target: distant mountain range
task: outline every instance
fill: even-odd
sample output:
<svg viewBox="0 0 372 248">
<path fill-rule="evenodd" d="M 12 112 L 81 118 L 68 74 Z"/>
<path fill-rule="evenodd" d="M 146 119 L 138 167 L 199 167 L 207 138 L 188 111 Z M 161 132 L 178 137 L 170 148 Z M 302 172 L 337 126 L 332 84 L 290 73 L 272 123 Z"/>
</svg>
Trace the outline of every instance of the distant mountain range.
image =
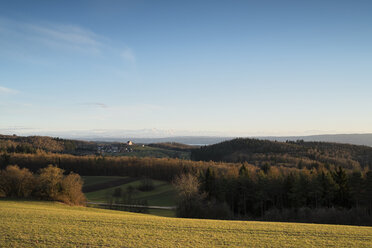
<svg viewBox="0 0 372 248">
<path fill-rule="evenodd" d="M 299 140 L 310 141 L 333 142 L 360 145 L 372 146 L 372 133 L 356 134 L 327 134 L 317 135 L 295 136 L 224 136 L 218 133 L 206 132 L 201 133 L 181 132 L 177 132 L 169 130 L 153 129 L 129 130 L 108 130 L 104 129 L 100 130 L 81 130 L 59 131 L 48 131 L 19 128 L 0 129 L 0 133 L 11 135 L 16 134 L 20 136 L 43 136 L 58 137 L 66 139 L 89 141 L 125 142 L 130 140 L 136 143 L 141 143 L 145 144 L 152 143 L 156 143 L 173 142 L 191 145 L 209 145 L 218 143 L 240 137 L 245 138 L 254 138 L 258 139 L 284 141 L 288 140 L 293 141 Z"/>
<path fill-rule="evenodd" d="M 256 139 L 284 141 L 288 140 L 293 141 L 300 140 L 309 141 L 313 141 L 330 142 L 351 144 L 360 145 L 372 146 L 372 132 L 367 134 L 342 134 L 322 135 L 300 136 L 272 136 L 250 137 L 246 138 L 256 138 Z M 113 137 L 107 138 L 103 137 L 97 138 L 93 138 L 93 140 L 100 141 L 111 141 L 124 142 L 128 140 L 131 140 L 136 143 L 153 143 L 170 142 L 174 142 L 192 145 L 209 145 L 219 143 L 224 141 L 233 139 L 237 137 L 198 136 L 174 136 L 176 137 L 154 138 L 111 138 Z M 86 138 L 90 141 L 92 139 Z"/>
<path fill-rule="evenodd" d="M 192 145 L 209 145 L 218 143 L 235 138 L 236 137 L 224 137 L 204 136 L 174 136 L 174 137 L 152 138 L 130 138 L 132 137 L 124 138 L 117 138 L 107 137 L 109 138 L 104 137 L 94 138 L 92 139 L 86 138 L 86 140 L 97 141 L 122 142 L 125 142 L 130 140 L 135 143 L 149 144 L 150 143 L 157 143 L 172 142 L 185 144 Z"/>
</svg>

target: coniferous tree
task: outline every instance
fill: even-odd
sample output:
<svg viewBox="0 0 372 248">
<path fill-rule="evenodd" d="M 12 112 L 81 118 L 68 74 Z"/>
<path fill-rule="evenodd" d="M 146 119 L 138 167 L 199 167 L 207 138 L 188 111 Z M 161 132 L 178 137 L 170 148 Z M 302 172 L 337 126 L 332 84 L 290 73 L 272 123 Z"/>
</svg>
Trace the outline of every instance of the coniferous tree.
<svg viewBox="0 0 372 248">
<path fill-rule="evenodd" d="M 216 182 L 215 184 L 216 176 L 214 170 L 210 167 L 208 167 L 205 173 L 204 188 L 205 192 L 207 192 L 209 193 L 209 197 L 215 197 L 216 193 Z"/>
<path fill-rule="evenodd" d="M 364 197 L 363 197 L 368 210 L 369 215 L 372 216 L 372 171 L 370 171 L 366 173 L 365 183 L 364 186 L 365 189 L 364 193 Z"/>
<path fill-rule="evenodd" d="M 321 171 L 321 172 L 318 176 L 318 180 L 320 188 L 320 197 L 321 205 L 326 207 L 330 207 L 333 206 L 334 199 L 337 186 L 333 179 L 333 178 L 329 172 L 327 172 Z"/>
<path fill-rule="evenodd" d="M 364 188 L 363 185 L 363 180 L 362 173 L 359 171 L 355 171 L 349 176 L 350 194 L 351 195 L 350 202 L 351 200 L 357 209 L 359 207 L 362 200 Z"/>
<path fill-rule="evenodd" d="M 349 205 L 349 192 L 348 177 L 345 171 L 342 167 L 338 167 L 332 174 L 337 187 L 335 199 L 336 203 L 340 206 L 344 207 L 348 207 Z"/>
</svg>

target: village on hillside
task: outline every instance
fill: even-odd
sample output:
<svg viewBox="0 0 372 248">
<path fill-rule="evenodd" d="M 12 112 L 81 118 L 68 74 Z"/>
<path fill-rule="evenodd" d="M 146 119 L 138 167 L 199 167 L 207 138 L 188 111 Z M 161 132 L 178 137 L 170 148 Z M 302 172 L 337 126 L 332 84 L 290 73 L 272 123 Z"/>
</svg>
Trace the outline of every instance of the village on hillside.
<svg viewBox="0 0 372 248">
<path fill-rule="evenodd" d="M 133 152 L 133 147 L 134 143 L 131 141 L 127 141 L 126 143 L 122 143 L 112 144 L 113 143 L 107 144 L 99 144 L 97 147 L 97 153 L 101 154 L 110 153 L 128 153 Z"/>
</svg>

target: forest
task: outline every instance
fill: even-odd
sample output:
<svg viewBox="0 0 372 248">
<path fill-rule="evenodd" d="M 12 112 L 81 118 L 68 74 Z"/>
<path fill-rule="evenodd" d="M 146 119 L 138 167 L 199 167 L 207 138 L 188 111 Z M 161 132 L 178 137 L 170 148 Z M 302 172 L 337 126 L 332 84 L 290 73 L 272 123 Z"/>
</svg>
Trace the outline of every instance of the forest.
<svg viewBox="0 0 372 248">
<path fill-rule="evenodd" d="M 0 135 L 0 152 L 17 153 L 35 153 L 39 151 L 51 152 L 56 153 L 66 153 L 79 155 L 83 155 L 95 153 L 97 149 L 97 143 L 93 142 L 84 141 L 76 140 L 64 139 L 45 136 L 30 136 L 4 135 Z"/>
<path fill-rule="evenodd" d="M 305 142 L 301 140 L 282 142 L 254 139 L 238 138 L 233 140 L 220 143 L 215 145 L 205 146 L 192 150 L 191 156 L 192 160 L 234 162 L 247 162 L 254 165 L 261 166 L 275 166 L 296 167 L 301 168 L 305 167 L 309 169 L 316 167 L 323 166 L 327 168 L 331 165 L 340 166 L 345 169 L 351 169 L 362 170 L 366 168 L 372 169 L 372 147 L 346 144 L 322 142 Z"/>
<path fill-rule="evenodd" d="M 64 170 L 66 174 L 73 172 L 85 176 L 117 176 L 144 177 L 168 181 L 174 183 L 179 192 L 177 214 L 181 217 L 188 217 L 226 219 L 243 219 L 347 224 L 372 225 L 372 147 L 318 142 L 278 142 L 249 139 L 237 139 L 214 145 L 191 149 L 192 160 L 172 158 L 137 157 L 90 155 L 74 155 L 38 150 L 34 153 L 8 152 L 0 152 L 0 168 L 4 170 L 7 165 L 17 165 L 21 168 L 26 168 L 34 173 L 50 164 Z"/>
</svg>

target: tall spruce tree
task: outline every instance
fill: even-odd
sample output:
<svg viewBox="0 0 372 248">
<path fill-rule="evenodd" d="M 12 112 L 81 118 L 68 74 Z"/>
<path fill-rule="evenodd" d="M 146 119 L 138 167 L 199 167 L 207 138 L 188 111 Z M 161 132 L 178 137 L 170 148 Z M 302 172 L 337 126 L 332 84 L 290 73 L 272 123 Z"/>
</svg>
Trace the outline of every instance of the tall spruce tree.
<svg viewBox="0 0 372 248">
<path fill-rule="evenodd" d="M 343 207 L 348 207 L 350 202 L 349 199 L 350 195 L 350 191 L 348 181 L 348 177 L 344 169 L 343 170 L 341 166 L 339 166 L 332 174 L 334 180 L 337 185 L 336 195 L 335 198 L 336 204 Z"/>
</svg>

